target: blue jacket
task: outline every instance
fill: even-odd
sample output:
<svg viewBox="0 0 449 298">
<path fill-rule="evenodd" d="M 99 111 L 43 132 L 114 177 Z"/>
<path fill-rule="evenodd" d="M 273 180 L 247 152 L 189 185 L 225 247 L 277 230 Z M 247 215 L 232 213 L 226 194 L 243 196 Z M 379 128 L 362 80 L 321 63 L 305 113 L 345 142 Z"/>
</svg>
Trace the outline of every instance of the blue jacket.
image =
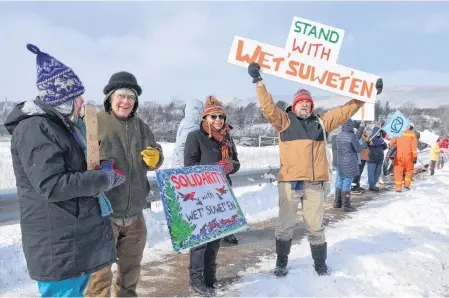
<svg viewBox="0 0 449 298">
<path fill-rule="evenodd" d="M 382 164 L 384 159 L 384 150 L 386 150 L 388 146 L 387 145 L 382 137 L 382 135 L 373 137 L 375 135 L 379 132 L 379 128 L 375 127 L 370 137 L 370 139 L 372 138 L 373 145 L 370 146 L 370 151 L 368 163 Z"/>
<path fill-rule="evenodd" d="M 338 134 L 336 138 L 337 154 L 337 168 L 340 178 L 351 178 L 360 174 L 359 173 L 358 157 L 357 154 L 367 147 L 366 143 L 360 144 L 354 132 L 354 127 L 353 122 L 351 119 L 342 125 L 342 131 Z"/>
<path fill-rule="evenodd" d="M 184 167 L 184 151 L 187 135 L 192 131 L 197 130 L 200 125 L 201 121 L 200 117 L 203 111 L 204 106 L 202 102 L 197 99 L 191 99 L 186 102 L 185 113 L 185 118 L 181 121 L 179 126 L 177 132 L 175 147 L 173 154 L 172 162 L 171 167 L 174 168 Z"/>
</svg>

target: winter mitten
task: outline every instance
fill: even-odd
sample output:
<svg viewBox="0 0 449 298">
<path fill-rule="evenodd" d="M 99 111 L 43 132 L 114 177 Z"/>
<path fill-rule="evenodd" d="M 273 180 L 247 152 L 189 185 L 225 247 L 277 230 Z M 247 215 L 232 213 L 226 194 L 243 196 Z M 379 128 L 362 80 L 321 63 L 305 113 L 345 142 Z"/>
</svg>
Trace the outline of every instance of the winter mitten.
<svg viewBox="0 0 449 298">
<path fill-rule="evenodd" d="M 376 85 L 377 95 L 381 94 L 381 93 L 383 89 L 383 82 L 382 78 L 380 78 L 376 81 Z"/>
<path fill-rule="evenodd" d="M 145 163 L 150 169 L 154 169 L 158 163 L 160 158 L 160 149 L 156 147 L 157 148 L 152 147 L 148 147 L 140 153 Z"/>
<path fill-rule="evenodd" d="M 101 162 L 100 166 L 97 166 L 96 169 L 102 171 L 107 174 L 109 185 L 106 191 L 107 191 L 121 184 L 126 180 L 123 172 L 115 168 L 115 164 L 114 160 L 109 160 Z"/>
<path fill-rule="evenodd" d="M 253 78 L 253 83 L 256 83 L 262 80 L 262 78 L 260 74 L 260 66 L 258 63 L 254 62 L 248 66 L 248 71 L 249 75 Z"/>
<path fill-rule="evenodd" d="M 230 174 L 228 173 L 232 172 L 233 168 L 232 162 L 229 160 L 225 160 L 218 162 L 218 165 L 222 167 L 225 173 L 226 174 Z"/>
</svg>

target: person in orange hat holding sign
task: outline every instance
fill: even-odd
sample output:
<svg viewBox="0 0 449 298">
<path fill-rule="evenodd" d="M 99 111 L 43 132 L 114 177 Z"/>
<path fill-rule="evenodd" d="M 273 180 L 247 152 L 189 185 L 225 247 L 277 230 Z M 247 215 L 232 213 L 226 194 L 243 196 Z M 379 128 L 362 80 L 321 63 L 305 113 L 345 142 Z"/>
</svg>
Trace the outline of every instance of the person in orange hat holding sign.
<svg viewBox="0 0 449 298">
<path fill-rule="evenodd" d="M 232 127 L 227 123 L 227 116 L 221 102 L 213 96 L 209 96 L 204 103 L 204 110 L 201 116 L 201 123 L 197 129 L 189 133 L 186 140 L 184 151 L 184 166 L 205 165 L 218 165 L 222 167 L 230 186 L 232 186 L 232 181 L 229 175 L 237 172 L 240 168 L 240 163 L 238 157 L 237 150 L 231 136 L 231 131 Z M 216 275 L 217 265 L 216 260 L 220 246 L 220 239 L 218 239 L 190 249 L 190 260 L 189 269 L 190 285 L 193 291 L 201 295 L 210 296 L 215 294 L 216 289 L 224 287 L 218 280 Z"/>
</svg>

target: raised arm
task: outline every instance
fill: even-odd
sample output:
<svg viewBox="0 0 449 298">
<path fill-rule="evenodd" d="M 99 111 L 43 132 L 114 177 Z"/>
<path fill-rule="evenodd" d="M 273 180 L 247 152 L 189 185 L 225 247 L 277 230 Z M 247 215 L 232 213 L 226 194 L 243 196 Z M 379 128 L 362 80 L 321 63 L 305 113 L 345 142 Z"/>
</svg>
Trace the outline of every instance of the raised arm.
<svg viewBox="0 0 449 298">
<path fill-rule="evenodd" d="M 331 132 L 340 126 L 351 118 L 361 107 L 365 102 L 354 99 L 352 99 L 344 105 L 336 108 L 324 114 L 322 117 L 326 131 Z"/>
<path fill-rule="evenodd" d="M 257 97 L 263 114 L 266 119 L 274 126 L 277 131 L 281 132 L 290 126 L 290 121 L 287 113 L 277 106 L 273 100 L 272 96 L 266 89 L 265 85 L 260 81 L 256 83 L 257 93 Z"/>
</svg>

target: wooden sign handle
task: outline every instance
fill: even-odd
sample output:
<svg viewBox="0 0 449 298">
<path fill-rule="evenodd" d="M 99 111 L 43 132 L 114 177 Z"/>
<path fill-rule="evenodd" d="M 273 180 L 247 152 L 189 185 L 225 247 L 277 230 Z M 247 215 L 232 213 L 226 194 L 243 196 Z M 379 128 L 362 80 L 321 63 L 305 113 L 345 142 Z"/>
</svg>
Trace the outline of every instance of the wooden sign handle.
<svg viewBox="0 0 449 298">
<path fill-rule="evenodd" d="M 86 127 L 86 135 L 87 157 L 87 170 L 94 170 L 97 164 L 99 165 L 100 158 L 99 149 L 98 124 L 97 111 L 95 106 L 85 105 L 84 107 L 85 111 L 85 115 L 84 120 Z"/>
</svg>

